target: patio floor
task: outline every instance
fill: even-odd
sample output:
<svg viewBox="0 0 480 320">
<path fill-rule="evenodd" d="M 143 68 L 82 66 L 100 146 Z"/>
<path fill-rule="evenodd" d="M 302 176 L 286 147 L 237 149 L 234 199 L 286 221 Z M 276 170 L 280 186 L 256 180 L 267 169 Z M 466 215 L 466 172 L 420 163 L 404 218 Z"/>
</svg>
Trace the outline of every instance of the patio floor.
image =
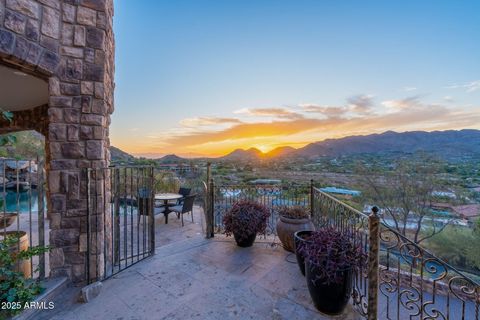
<svg viewBox="0 0 480 320">
<path fill-rule="evenodd" d="M 299 271 L 293 254 L 289 254 L 271 240 L 258 239 L 251 248 L 239 248 L 232 239 L 219 236 L 209 240 L 204 239 L 201 220 L 197 219 L 194 225 L 187 215 L 185 228 L 180 227 L 176 218 L 172 214 L 168 225 L 164 225 L 163 217 L 157 217 L 157 233 L 163 229 L 163 237 L 157 237 L 157 244 L 163 240 L 164 245 L 157 248 L 155 255 L 139 263 L 103 282 L 102 293 L 96 298 L 87 304 L 57 301 L 55 315 L 44 313 L 46 319 L 66 319 L 244 319 L 333 319 L 318 313 L 312 304 L 304 278 Z M 349 308 L 345 314 L 334 319 L 356 319 L 354 312 Z M 196 217 L 201 215 L 197 212 Z"/>
</svg>

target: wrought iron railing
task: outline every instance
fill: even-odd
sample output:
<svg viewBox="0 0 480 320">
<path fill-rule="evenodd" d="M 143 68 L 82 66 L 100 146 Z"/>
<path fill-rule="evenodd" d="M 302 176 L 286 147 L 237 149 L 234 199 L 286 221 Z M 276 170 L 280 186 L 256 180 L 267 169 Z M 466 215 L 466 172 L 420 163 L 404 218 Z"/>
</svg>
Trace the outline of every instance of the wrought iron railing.
<svg viewBox="0 0 480 320">
<path fill-rule="evenodd" d="M 152 255 L 155 249 L 153 167 L 145 166 L 126 167 L 92 168 L 87 169 L 88 198 L 87 249 L 86 274 L 89 282 L 99 281 L 107 278 Z"/>
<path fill-rule="evenodd" d="M 313 182 L 308 186 L 215 185 L 211 179 L 206 189 L 207 199 L 205 203 L 207 227 L 207 237 L 223 230 L 223 215 L 237 201 L 243 199 L 255 200 L 267 206 L 273 213 L 268 223 L 268 233 L 275 233 L 276 215 L 275 210 L 278 205 L 301 205 L 310 207 L 313 222 L 316 227 L 331 226 L 348 235 L 355 244 L 359 245 L 368 257 L 368 263 L 365 268 L 357 271 L 354 278 L 353 292 L 351 301 L 356 311 L 363 317 L 370 319 L 445 319 L 480 320 L 480 285 L 461 272 L 435 256 L 419 245 L 414 243 L 388 226 L 381 223 L 376 206 L 369 215 L 363 213 L 313 186 Z"/>
<path fill-rule="evenodd" d="M 19 238 L 16 248 L 10 248 L 14 251 L 21 251 L 25 250 L 29 247 L 40 246 L 47 246 L 49 243 L 49 232 L 48 234 L 49 224 L 46 215 L 45 190 L 45 174 L 43 161 L 39 160 L 24 160 L 0 158 L 0 241 L 10 235 L 17 235 Z M 49 273 L 49 260 L 48 254 L 43 253 L 27 260 L 17 261 L 16 270 L 23 273 L 26 278 L 33 278 L 44 279 Z"/>
<path fill-rule="evenodd" d="M 243 200 L 252 200 L 260 203 L 264 205 L 269 209 L 271 214 L 268 220 L 266 234 L 269 235 L 276 233 L 276 224 L 278 217 L 278 208 L 282 206 L 291 206 L 296 205 L 305 206 L 309 205 L 309 186 L 293 186 L 271 185 L 251 185 L 247 184 L 239 185 L 217 185 L 211 184 L 210 197 L 212 197 L 211 203 L 213 210 L 213 229 L 215 233 L 219 233 L 223 231 L 223 218 L 225 214 L 236 201 Z"/>
<path fill-rule="evenodd" d="M 383 319 L 472 319 L 476 320 L 480 319 L 480 285 L 447 263 L 438 258 L 419 245 L 414 243 L 388 226 L 382 225 L 380 231 L 379 287 L 380 291 L 379 302 L 384 307 L 380 314 Z"/>
<path fill-rule="evenodd" d="M 317 228 L 327 226 L 331 226 L 351 237 L 351 241 L 362 249 L 367 256 L 369 253 L 369 217 L 361 212 L 349 206 L 326 193 L 316 188 L 312 187 L 311 193 L 312 221 Z M 368 312 L 369 290 L 369 277 L 368 268 L 363 268 L 355 272 L 353 287 L 352 302 L 354 307 L 360 315 L 367 316 Z M 375 312 L 373 309 L 369 311 Z"/>
</svg>

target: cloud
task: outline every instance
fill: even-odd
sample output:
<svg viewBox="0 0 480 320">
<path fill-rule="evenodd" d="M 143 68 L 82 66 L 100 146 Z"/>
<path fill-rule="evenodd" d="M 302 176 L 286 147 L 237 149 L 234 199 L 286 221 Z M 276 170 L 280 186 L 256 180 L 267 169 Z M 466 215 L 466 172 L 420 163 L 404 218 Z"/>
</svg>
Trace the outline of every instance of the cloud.
<svg viewBox="0 0 480 320">
<path fill-rule="evenodd" d="M 409 92 L 417 90 L 417 89 L 416 87 L 412 87 L 406 86 L 408 87 L 404 87 L 403 89 L 404 90 L 402 91 Z"/>
<path fill-rule="evenodd" d="M 453 102 L 454 100 L 452 96 L 447 96 L 449 95 L 445 96 L 444 95 L 443 100 L 449 103 Z"/>
<path fill-rule="evenodd" d="M 187 118 L 180 121 L 180 124 L 184 127 L 188 127 L 190 128 L 206 126 L 220 125 L 239 124 L 243 122 L 238 119 L 234 118 L 230 118 L 208 117 L 195 117 L 193 118 Z"/>
<path fill-rule="evenodd" d="M 387 100 L 382 102 L 381 104 L 386 107 L 388 108 L 395 109 L 400 109 L 400 110 L 404 109 L 408 109 L 413 107 L 417 107 L 420 103 L 419 100 L 420 96 L 412 96 L 403 99 L 397 100 Z"/>
<path fill-rule="evenodd" d="M 353 96 L 347 99 L 348 105 L 351 111 L 356 112 L 354 113 L 365 115 L 371 113 L 373 105 L 374 105 L 373 100 L 373 95 L 367 95 L 361 94 L 363 95 L 359 95 Z"/>
<path fill-rule="evenodd" d="M 321 114 L 327 117 L 328 118 L 337 118 L 342 116 L 349 111 L 347 109 L 346 107 L 325 106 L 313 104 L 301 104 L 298 106 L 302 108 L 304 112 L 311 113 L 316 113 Z"/>
<path fill-rule="evenodd" d="M 455 84 L 448 86 L 447 86 L 444 88 L 451 89 L 457 89 L 461 88 L 466 89 L 466 92 L 469 93 L 473 92 L 478 91 L 480 90 L 480 80 L 477 80 L 462 84 Z"/>
<path fill-rule="evenodd" d="M 301 114 L 286 108 L 254 108 L 252 109 L 248 108 L 244 108 L 233 112 L 236 114 L 243 114 L 251 116 L 268 117 L 272 117 L 276 118 L 293 120 L 298 119 L 302 119 L 305 117 Z"/>
</svg>

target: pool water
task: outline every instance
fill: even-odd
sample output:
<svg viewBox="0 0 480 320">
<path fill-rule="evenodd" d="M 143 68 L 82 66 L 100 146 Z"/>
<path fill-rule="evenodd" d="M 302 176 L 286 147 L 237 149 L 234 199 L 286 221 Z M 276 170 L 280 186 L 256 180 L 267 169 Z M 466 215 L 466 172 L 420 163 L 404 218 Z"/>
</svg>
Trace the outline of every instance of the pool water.
<svg viewBox="0 0 480 320">
<path fill-rule="evenodd" d="M 34 189 L 29 191 L 17 193 L 18 192 L 6 192 L 3 196 L 0 192 L 0 211 L 27 213 L 29 213 L 31 207 L 31 211 L 34 212 L 38 211 L 38 191 Z M 45 209 L 46 211 L 46 199 L 44 198 Z M 5 201 L 6 205 L 2 203 Z"/>
</svg>

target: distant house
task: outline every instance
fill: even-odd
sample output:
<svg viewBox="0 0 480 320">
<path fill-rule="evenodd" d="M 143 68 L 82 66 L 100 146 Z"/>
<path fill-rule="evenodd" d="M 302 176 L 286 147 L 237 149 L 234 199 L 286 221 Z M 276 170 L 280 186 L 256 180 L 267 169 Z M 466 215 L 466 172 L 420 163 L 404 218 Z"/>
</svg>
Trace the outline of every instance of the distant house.
<svg viewBox="0 0 480 320">
<path fill-rule="evenodd" d="M 281 180 L 277 179 L 256 179 L 249 182 L 251 184 L 266 185 L 270 185 L 281 184 Z"/>
<path fill-rule="evenodd" d="M 331 193 L 335 194 L 351 196 L 358 196 L 362 193 L 360 191 L 347 189 L 332 187 L 323 187 L 325 188 L 320 188 L 320 190 L 327 193 Z"/>
<path fill-rule="evenodd" d="M 179 173 L 195 172 L 199 169 L 195 166 L 192 166 L 188 164 L 176 163 L 172 163 L 174 164 L 159 164 L 158 167 L 161 170 L 167 171 L 171 171 Z"/>
<path fill-rule="evenodd" d="M 452 206 L 452 208 L 453 212 L 459 216 L 464 219 L 470 219 L 468 220 L 474 219 L 480 217 L 480 204 L 466 204 L 468 205 L 464 205 Z"/>
</svg>

